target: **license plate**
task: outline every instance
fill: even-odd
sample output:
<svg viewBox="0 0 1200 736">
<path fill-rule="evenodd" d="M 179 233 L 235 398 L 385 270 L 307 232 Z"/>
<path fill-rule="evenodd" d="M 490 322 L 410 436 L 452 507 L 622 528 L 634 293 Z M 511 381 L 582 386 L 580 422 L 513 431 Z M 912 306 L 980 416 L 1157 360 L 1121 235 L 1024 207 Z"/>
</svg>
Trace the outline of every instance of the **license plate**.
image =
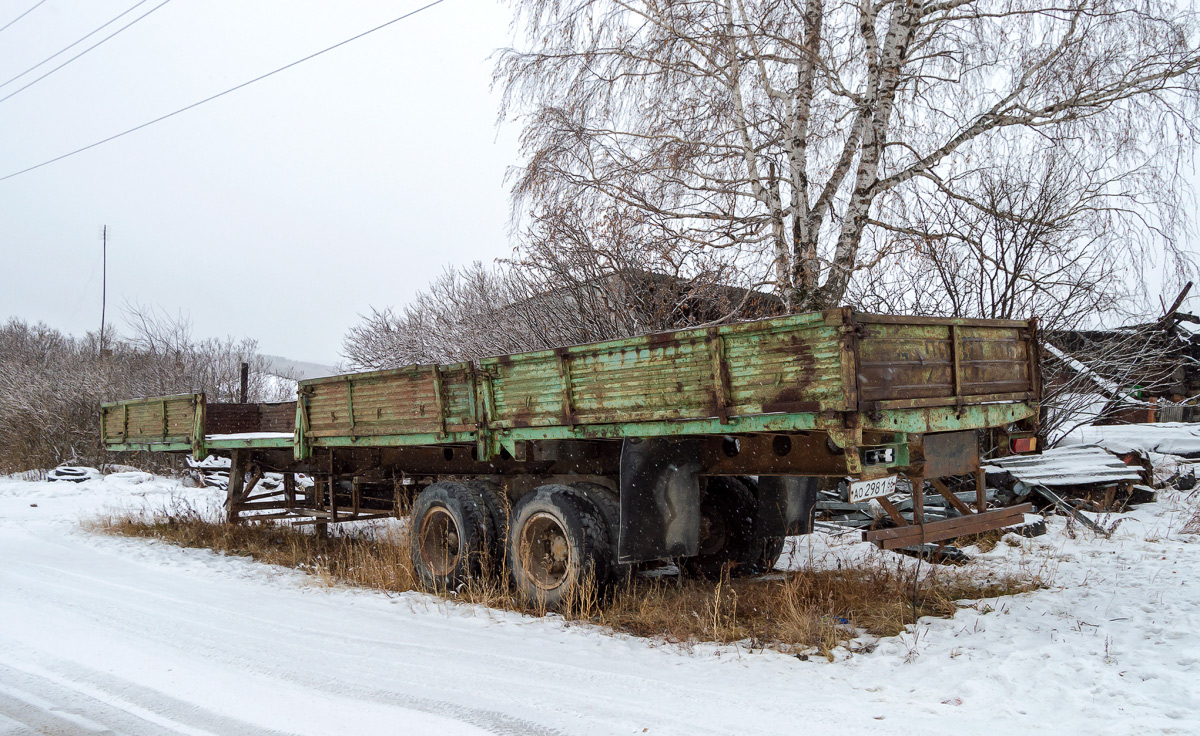
<svg viewBox="0 0 1200 736">
<path fill-rule="evenodd" d="M 895 492 L 898 476 L 891 475 L 880 478 L 852 482 L 849 487 L 849 503 L 858 503 L 873 498 L 890 495 Z"/>
</svg>

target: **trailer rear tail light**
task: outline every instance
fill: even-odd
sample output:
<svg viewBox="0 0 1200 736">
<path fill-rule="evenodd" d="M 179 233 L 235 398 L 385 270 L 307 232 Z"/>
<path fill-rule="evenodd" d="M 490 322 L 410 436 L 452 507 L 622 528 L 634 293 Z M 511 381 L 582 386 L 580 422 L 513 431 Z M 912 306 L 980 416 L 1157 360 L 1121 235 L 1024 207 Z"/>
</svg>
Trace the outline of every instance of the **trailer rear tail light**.
<svg viewBox="0 0 1200 736">
<path fill-rule="evenodd" d="M 1014 438 L 1011 443 L 1011 448 L 1014 453 L 1024 453 L 1036 451 L 1036 437 L 1022 437 L 1020 438 Z"/>
</svg>

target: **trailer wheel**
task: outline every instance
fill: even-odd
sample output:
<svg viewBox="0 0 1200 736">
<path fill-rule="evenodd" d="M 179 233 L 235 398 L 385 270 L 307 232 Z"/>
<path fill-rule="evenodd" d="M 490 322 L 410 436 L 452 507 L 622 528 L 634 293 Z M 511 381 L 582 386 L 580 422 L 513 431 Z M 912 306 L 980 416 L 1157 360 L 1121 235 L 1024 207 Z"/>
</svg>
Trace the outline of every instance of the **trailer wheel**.
<svg viewBox="0 0 1200 736">
<path fill-rule="evenodd" d="M 760 549 L 755 527 L 756 499 L 745 483 L 737 478 L 715 476 L 709 478 L 707 488 L 701 500 L 700 550 L 698 555 L 681 559 L 679 568 L 686 573 L 705 578 L 717 578 L 720 574 L 727 564 L 735 574 L 749 572 L 759 556 Z"/>
<path fill-rule="evenodd" d="M 571 483 L 569 487 L 576 491 L 599 512 L 605 523 L 609 542 L 610 553 L 606 561 L 607 567 L 606 582 L 621 582 L 632 574 L 635 566 L 618 562 L 618 543 L 620 528 L 620 503 L 617 494 L 605 486 L 592 482 L 580 481 Z"/>
<path fill-rule="evenodd" d="M 507 497 L 503 489 L 495 483 L 484 481 L 466 481 L 462 484 L 479 493 L 492 523 L 493 535 L 489 551 L 492 569 L 497 572 L 502 568 L 510 519 L 510 510 Z"/>
<path fill-rule="evenodd" d="M 413 565 L 421 582 L 426 588 L 437 591 L 453 589 L 467 580 L 482 574 L 486 568 L 495 535 L 492 521 L 480 492 L 461 483 L 441 482 L 429 486 L 416 497 L 410 523 L 410 553 Z"/>
<path fill-rule="evenodd" d="M 758 552 L 751 566 L 751 572 L 755 574 L 768 573 L 772 571 L 782 554 L 786 537 L 780 536 L 759 535 L 757 544 Z M 758 481 L 756 477 L 746 476 L 739 476 L 738 480 L 745 484 L 757 498 L 759 491 Z"/>
<path fill-rule="evenodd" d="M 782 554 L 785 543 L 785 537 L 779 536 L 765 536 L 759 538 L 759 554 L 753 566 L 753 573 L 767 573 L 773 570 Z"/>
<path fill-rule="evenodd" d="M 582 499 L 578 490 L 562 485 L 544 485 L 522 497 L 513 510 L 508 543 L 508 558 L 514 585 L 524 597 L 550 609 L 557 608 L 572 596 L 583 592 L 582 586 L 589 584 L 600 585 L 605 571 L 605 562 L 611 554 L 607 527 L 600 513 Z"/>
</svg>

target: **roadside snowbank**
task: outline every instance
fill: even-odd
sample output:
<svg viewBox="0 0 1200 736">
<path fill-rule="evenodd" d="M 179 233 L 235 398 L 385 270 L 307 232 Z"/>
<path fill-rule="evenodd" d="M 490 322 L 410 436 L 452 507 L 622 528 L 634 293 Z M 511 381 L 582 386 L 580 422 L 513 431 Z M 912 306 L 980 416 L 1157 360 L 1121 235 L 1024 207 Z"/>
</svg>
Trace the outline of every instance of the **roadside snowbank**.
<svg viewBox="0 0 1200 736">
<path fill-rule="evenodd" d="M 1112 540 L 1100 540 L 1055 518 L 1046 536 L 1030 540 L 1012 536 L 973 563 L 998 574 L 1016 567 L 1044 572 L 1052 588 L 1013 598 L 977 602 L 950 620 L 924 620 L 908 634 L 841 650 L 833 664 L 730 646 L 673 647 L 546 619 L 447 604 L 417 593 L 400 595 L 321 587 L 307 575 L 208 552 L 86 533 L 79 522 L 112 507 L 164 502 L 176 493 L 205 504 L 220 493 L 134 472 L 76 484 L 0 480 L 0 732 L 111 730 L 133 734 L 330 733 L 699 734 L 790 732 L 857 734 L 1036 732 L 1107 734 L 1200 732 L 1200 638 L 1200 539 L 1177 534 L 1189 512 L 1185 497 L 1175 492 L 1122 517 Z M 793 540 L 793 559 L 828 565 L 880 553 L 854 536 L 819 535 Z"/>
</svg>

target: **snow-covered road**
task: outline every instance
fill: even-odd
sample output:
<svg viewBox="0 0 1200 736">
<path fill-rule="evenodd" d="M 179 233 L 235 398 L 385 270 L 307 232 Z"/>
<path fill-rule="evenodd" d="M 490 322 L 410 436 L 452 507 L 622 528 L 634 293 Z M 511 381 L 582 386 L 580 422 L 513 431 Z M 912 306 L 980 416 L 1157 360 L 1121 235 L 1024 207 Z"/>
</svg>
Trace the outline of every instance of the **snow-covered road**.
<svg viewBox="0 0 1200 736">
<path fill-rule="evenodd" d="M 125 475 L 78 484 L 0 480 L 0 734 L 50 733 L 195 734 L 458 734 L 679 734 L 784 733 L 893 734 L 1078 733 L 1083 734 L 1200 733 L 1200 543 L 1170 533 L 1181 525 L 1174 500 L 1144 507 L 1123 524 L 1114 540 L 1068 539 L 1058 522 L 1046 537 L 996 549 L 982 565 L 1050 565 L 1054 588 L 961 611 L 953 621 L 923 620 L 917 634 L 881 641 L 874 652 L 807 661 L 735 647 L 700 646 L 687 651 L 546 620 L 446 604 L 418 593 L 399 596 L 319 586 L 304 574 L 142 540 L 111 538 L 82 531 L 79 522 L 107 506 L 136 504 L 139 496 L 206 493 L 147 476 Z M 829 548 L 818 539 L 813 554 L 862 554 L 861 548 Z"/>
</svg>

